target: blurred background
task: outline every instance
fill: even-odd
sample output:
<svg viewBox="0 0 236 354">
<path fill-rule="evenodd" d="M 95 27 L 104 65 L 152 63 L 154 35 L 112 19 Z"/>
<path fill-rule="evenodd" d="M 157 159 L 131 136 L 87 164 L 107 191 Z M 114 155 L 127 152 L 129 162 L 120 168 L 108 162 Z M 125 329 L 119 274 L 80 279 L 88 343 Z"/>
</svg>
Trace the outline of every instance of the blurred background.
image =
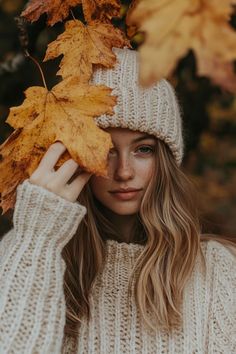
<svg viewBox="0 0 236 354">
<path fill-rule="evenodd" d="M 236 237 L 236 95 L 224 92 L 220 88 L 215 86 L 205 77 L 196 77 L 195 58 L 191 50 L 186 57 L 181 60 L 171 78 L 176 90 L 183 111 L 185 148 L 185 155 L 182 166 L 183 170 L 189 175 L 196 185 L 203 231 L 209 233 L 214 233 Z M 5 121 L 8 115 L 10 107 L 20 105 L 24 98 L 24 90 L 30 86 L 42 85 L 41 76 L 35 64 L 30 59 L 25 58 L 18 36 L 19 31 L 14 18 L 19 15 L 28 1 L 22 0 L 0 0 L 0 143 L 1 145 L 14 130 Z M 49 88 L 55 85 L 61 79 L 55 75 L 61 58 L 46 63 L 42 63 L 48 43 L 56 39 L 57 35 L 63 31 L 63 24 L 59 23 L 50 28 L 46 26 L 46 16 L 42 16 L 38 22 L 28 26 L 29 42 L 29 53 L 38 60 L 44 72 Z M 0 237 L 12 227 L 12 213 L 0 214 Z M 122 1 L 122 18 L 113 20 L 114 24 L 126 30 L 125 23 L 125 16 L 130 1 Z M 131 42 L 134 48 L 138 47 L 143 39 L 141 34 L 137 34 Z M 83 18 L 79 7 L 73 10 L 75 18 Z M 231 19 L 231 25 L 236 29 L 236 17 L 234 14 Z"/>
</svg>

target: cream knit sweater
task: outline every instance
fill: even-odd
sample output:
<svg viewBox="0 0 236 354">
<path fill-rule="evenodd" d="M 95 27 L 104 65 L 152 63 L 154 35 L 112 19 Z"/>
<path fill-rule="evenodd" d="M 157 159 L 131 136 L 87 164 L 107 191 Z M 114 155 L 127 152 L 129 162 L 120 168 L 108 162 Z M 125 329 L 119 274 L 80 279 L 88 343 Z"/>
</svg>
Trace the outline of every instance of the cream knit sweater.
<svg viewBox="0 0 236 354">
<path fill-rule="evenodd" d="M 65 269 L 65 263 L 61 256 L 61 250 L 72 237 L 86 212 L 86 208 L 78 203 L 71 203 L 41 187 L 31 184 L 27 179 L 17 187 L 17 198 L 14 213 L 14 228 L 5 235 L 0 243 L 0 354 L 51 354 L 55 353 L 104 354 L 156 354 L 231 354 L 236 353 L 235 311 L 236 271 L 236 262 L 232 251 L 213 240 L 202 245 L 206 257 L 207 267 L 206 277 L 200 271 L 198 259 L 194 271 L 184 293 L 183 312 L 183 329 L 176 331 L 170 335 L 158 331 L 154 332 L 145 330 L 138 310 L 133 299 L 128 300 L 127 291 L 127 282 L 133 265 L 144 246 L 140 245 L 121 243 L 111 240 L 106 241 L 106 253 L 105 266 L 102 272 L 98 274 L 91 293 L 90 302 L 92 316 L 89 322 L 84 321 L 78 335 L 78 340 L 74 342 L 68 338 L 63 338 L 63 331 L 65 323 L 65 302 L 63 288 L 63 277 Z M 132 316 L 127 316 L 129 309 Z"/>
</svg>

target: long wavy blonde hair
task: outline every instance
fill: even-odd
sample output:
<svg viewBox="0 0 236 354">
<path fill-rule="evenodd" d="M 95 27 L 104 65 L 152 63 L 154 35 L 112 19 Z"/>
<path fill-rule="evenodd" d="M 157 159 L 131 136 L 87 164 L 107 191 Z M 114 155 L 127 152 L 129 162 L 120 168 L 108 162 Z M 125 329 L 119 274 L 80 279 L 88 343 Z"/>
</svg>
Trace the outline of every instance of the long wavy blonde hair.
<svg viewBox="0 0 236 354">
<path fill-rule="evenodd" d="M 162 140 L 157 139 L 155 158 L 155 167 L 152 178 L 143 198 L 136 222 L 132 242 L 146 245 L 137 260 L 136 265 L 131 275 L 129 285 L 129 296 L 133 295 L 145 323 L 151 328 L 159 327 L 168 330 L 181 324 L 181 304 L 184 288 L 191 275 L 197 255 L 203 256 L 200 245 L 200 240 L 218 239 L 217 235 L 201 235 L 201 228 L 196 200 L 196 189 L 192 180 L 178 167 L 170 149 Z M 62 251 L 62 255 L 66 263 L 66 268 L 64 280 L 64 290 L 66 301 L 66 316 L 65 335 L 76 337 L 83 316 L 90 316 L 89 299 L 90 290 L 97 274 L 103 268 L 105 253 L 105 240 L 109 238 L 117 239 L 118 237 L 111 223 L 102 211 L 102 207 L 93 195 L 88 182 L 79 196 L 78 201 L 87 208 L 87 213 L 80 223 L 76 233 Z M 148 316 L 150 310 L 155 320 L 153 324 Z M 220 242 L 233 243 L 233 240 L 223 240 L 219 238 Z"/>
</svg>

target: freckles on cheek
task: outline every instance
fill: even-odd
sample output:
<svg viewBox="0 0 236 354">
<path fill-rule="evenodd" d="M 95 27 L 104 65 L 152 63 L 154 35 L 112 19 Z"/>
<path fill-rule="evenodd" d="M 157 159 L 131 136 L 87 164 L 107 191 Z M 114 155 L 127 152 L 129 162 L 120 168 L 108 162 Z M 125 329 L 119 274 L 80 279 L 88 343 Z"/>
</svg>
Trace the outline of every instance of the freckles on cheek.
<svg viewBox="0 0 236 354">
<path fill-rule="evenodd" d="M 147 160 L 145 161 L 141 161 L 143 162 L 138 165 L 140 166 L 137 166 L 137 171 L 140 175 L 151 176 L 154 171 L 154 165 L 153 161 Z"/>
</svg>

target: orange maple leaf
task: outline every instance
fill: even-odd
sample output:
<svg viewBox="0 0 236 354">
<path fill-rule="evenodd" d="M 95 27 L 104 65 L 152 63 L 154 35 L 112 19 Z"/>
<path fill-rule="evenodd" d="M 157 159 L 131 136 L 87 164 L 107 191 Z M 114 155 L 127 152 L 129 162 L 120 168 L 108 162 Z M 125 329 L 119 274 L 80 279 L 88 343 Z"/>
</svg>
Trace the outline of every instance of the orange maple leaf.
<svg viewBox="0 0 236 354">
<path fill-rule="evenodd" d="M 102 22 L 110 22 L 113 17 L 119 17 L 121 16 L 120 12 L 121 8 L 121 5 L 120 0 L 81 0 L 82 5 L 83 9 L 84 17 L 87 23 L 93 22 L 94 20 L 98 20 Z"/>
<path fill-rule="evenodd" d="M 141 0 L 139 2 L 135 1 L 135 5 L 131 10 L 127 19 L 127 25 L 132 26 L 131 33 L 133 34 L 134 25 L 141 31 L 145 33 L 145 39 L 139 50 L 140 54 L 140 64 L 141 68 L 140 77 L 140 81 L 142 85 L 147 86 L 159 80 L 172 74 L 179 60 L 187 54 L 192 49 L 196 55 L 197 69 L 199 75 L 209 76 L 213 82 L 230 91 L 236 90 L 236 78 L 233 74 L 233 66 L 232 62 L 236 57 L 236 33 L 228 22 L 233 9 L 231 5 L 236 3 L 236 0 L 210 0 L 195 0 L 190 2 L 189 0 L 173 0 L 175 1 L 163 0 L 158 1 L 152 0 L 147 1 Z"/>
<path fill-rule="evenodd" d="M 88 82 L 92 74 L 92 64 L 99 64 L 108 68 L 113 67 L 116 62 L 116 55 L 112 52 L 112 47 L 119 47 L 130 46 L 129 40 L 125 38 L 124 33 L 119 29 L 110 24 L 100 23 L 99 21 L 95 21 L 87 26 L 78 20 L 73 20 L 65 22 L 65 31 L 59 35 L 57 39 L 49 44 L 45 56 L 44 61 L 55 58 L 63 53 L 64 57 L 60 64 L 60 69 L 57 74 L 65 78 L 72 75 L 75 75 L 79 77 L 80 82 Z"/>
<path fill-rule="evenodd" d="M 63 20 L 68 17 L 70 8 L 76 6 L 81 3 L 81 0 L 45 0 L 41 1 L 37 0 L 31 0 L 28 5 L 26 9 L 21 13 L 21 15 L 31 22 L 37 21 L 42 14 L 47 13 L 48 18 L 47 23 L 48 25 L 52 26 L 56 23 Z"/>
<path fill-rule="evenodd" d="M 31 0 L 28 5 L 26 9 L 20 14 L 31 22 L 38 20 L 41 15 L 46 13 L 48 17 L 47 24 L 51 26 L 58 22 L 63 20 L 68 17 L 70 8 L 74 7 L 80 4 L 82 4 L 85 19 L 88 23 L 94 20 L 98 20 L 102 22 L 110 22 L 113 17 L 120 17 L 120 11 L 121 7 L 120 0 L 46 0 L 42 1 L 36 0 Z"/>
<path fill-rule="evenodd" d="M 11 108 L 6 122 L 16 129 L 11 135 L 0 147 L 0 185 L 1 201 L 0 205 L 3 209 L 3 213 L 14 206 L 15 200 L 15 193 L 17 185 L 22 181 L 30 176 L 38 165 L 42 157 L 50 145 L 56 141 L 60 141 L 66 146 L 67 150 L 60 159 L 56 166 L 59 167 L 63 162 L 69 158 L 73 158 L 80 166 L 88 172 L 103 176 L 107 176 L 107 155 L 112 145 L 110 134 L 99 128 L 94 121 L 94 117 L 104 114 L 113 114 L 113 107 L 116 103 L 116 97 L 110 95 L 111 89 L 105 86 L 93 86 L 86 84 L 78 85 L 77 78 L 70 78 L 61 82 L 49 91 L 42 87 L 30 87 L 25 92 L 26 98 L 21 106 Z"/>
</svg>

